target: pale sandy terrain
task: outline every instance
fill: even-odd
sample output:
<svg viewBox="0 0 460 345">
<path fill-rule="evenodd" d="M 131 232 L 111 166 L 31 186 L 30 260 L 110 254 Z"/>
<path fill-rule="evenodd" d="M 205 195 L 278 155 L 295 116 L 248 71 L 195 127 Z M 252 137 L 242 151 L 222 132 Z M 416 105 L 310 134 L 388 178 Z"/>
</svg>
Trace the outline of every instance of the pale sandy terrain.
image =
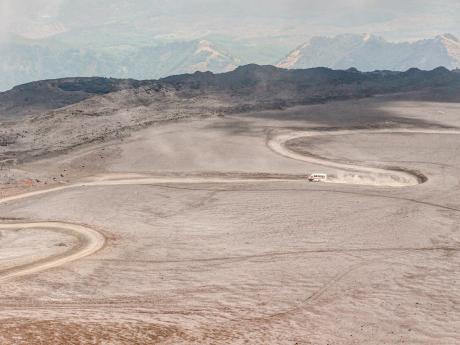
<svg viewBox="0 0 460 345">
<path fill-rule="evenodd" d="M 297 108 L 283 112 L 267 112 L 176 123 L 140 130 L 126 139 L 82 147 L 64 155 L 24 164 L 13 175 L 40 180 L 16 197 L 4 198 L 0 210 L 3 224 L 0 228 L 0 344 L 413 344 L 458 344 L 460 340 L 460 178 L 460 138 L 455 127 L 460 125 L 460 104 L 366 100 Z M 306 173 L 326 172 L 343 183 L 312 184 L 305 181 Z M 13 267 L 18 271 L 27 264 L 28 274 L 9 278 L 5 272 Z M 423 184 L 414 183 L 412 171 L 420 172 L 429 179 Z M 305 136 L 305 133 L 343 130 L 339 133 Z M 350 171 L 366 178 L 347 181 Z M 61 231 L 50 231 L 50 225 L 58 223 Z M 397 175 L 398 185 L 385 182 Z M 381 126 L 394 128 L 382 132 Z"/>
</svg>

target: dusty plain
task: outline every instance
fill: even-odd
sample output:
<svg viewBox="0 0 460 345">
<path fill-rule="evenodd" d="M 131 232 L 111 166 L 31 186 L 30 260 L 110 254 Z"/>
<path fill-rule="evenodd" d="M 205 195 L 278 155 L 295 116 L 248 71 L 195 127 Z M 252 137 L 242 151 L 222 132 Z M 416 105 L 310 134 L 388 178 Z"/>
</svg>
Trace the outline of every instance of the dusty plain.
<svg viewBox="0 0 460 345">
<path fill-rule="evenodd" d="M 16 229 L 0 228 L 0 344 L 312 344 L 316 345 L 387 344 L 454 345 L 460 342 L 460 135 L 455 133 L 460 125 L 460 104 L 401 100 L 393 95 L 362 100 L 298 107 L 281 111 L 269 111 L 173 122 L 135 131 L 125 138 L 81 146 L 67 152 L 16 166 L 14 170 L 3 171 L 3 195 L 14 198 L 0 203 L 0 222 Z M 345 173 L 361 174 L 359 168 L 348 170 L 291 159 L 271 150 L 267 142 L 278 134 L 302 131 L 332 132 L 346 129 L 348 134 L 298 138 L 285 144 L 295 153 L 345 165 L 420 172 L 429 179 L 425 183 L 409 186 L 389 186 L 348 183 L 307 183 L 306 174 L 319 171 L 338 176 Z M 65 263 L 57 260 L 88 242 L 88 238 L 60 228 L 23 227 L 29 222 L 54 222 L 91 228 L 104 236 L 105 241 L 96 252 Z M 37 263 L 54 256 L 60 265 L 43 270 Z M 440 133 L 392 133 L 390 129 L 432 130 Z M 27 266 L 30 274 L 9 277 L 7 273 Z M 17 199 L 13 196 L 36 191 L 45 192 Z"/>
</svg>

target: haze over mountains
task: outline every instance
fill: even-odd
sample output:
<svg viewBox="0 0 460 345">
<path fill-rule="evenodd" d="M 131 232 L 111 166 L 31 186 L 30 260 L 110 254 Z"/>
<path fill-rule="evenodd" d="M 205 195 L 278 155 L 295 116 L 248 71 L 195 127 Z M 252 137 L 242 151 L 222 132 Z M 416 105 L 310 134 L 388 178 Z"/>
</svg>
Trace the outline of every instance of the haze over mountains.
<svg viewBox="0 0 460 345">
<path fill-rule="evenodd" d="M 312 0 L 253 0 L 249 1 L 235 0 L 97 0 L 0 0 L 0 90 L 6 90 L 16 85 L 43 79 L 70 77 L 101 77 L 155 79 L 179 73 L 210 70 L 215 73 L 229 71 L 239 65 L 251 64 L 274 65 L 282 63 L 288 67 L 325 67 L 342 68 L 406 70 L 411 67 L 431 69 L 442 65 L 450 69 L 457 66 L 458 46 L 455 38 L 445 34 L 444 39 L 432 39 L 443 32 L 460 37 L 459 21 L 460 3 L 455 0 L 439 0 L 434 6 L 432 1 L 418 0 L 374 0 L 364 7 L 361 1 L 331 0 L 325 3 Z M 308 49 L 311 37 L 324 37 L 315 39 L 314 49 Z M 426 43 L 412 44 L 400 42 L 413 42 L 431 37 Z M 362 33 L 375 34 L 364 42 Z M 318 51 L 327 56 L 316 57 Z M 302 44 L 300 51 L 295 48 Z"/>
<path fill-rule="evenodd" d="M 223 49 L 206 40 L 195 40 L 186 42 L 176 42 L 136 48 L 127 51 L 115 50 L 78 49 L 57 45 L 43 45 L 24 41 L 20 42 L 9 41 L 8 43 L 0 44 L 0 54 L 2 58 L 0 62 L 0 90 L 5 90 L 17 85 L 32 81 L 65 77 L 85 77 L 96 76 L 144 79 L 157 78 L 170 75 L 198 71 L 212 71 L 223 72 L 232 70 L 240 64 L 240 60 L 231 55 Z"/>
<path fill-rule="evenodd" d="M 451 69 L 460 68 L 460 42 L 455 36 L 448 34 L 429 39 L 412 42 L 393 43 L 377 36 L 347 34 L 334 37 L 316 37 L 287 54 L 287 46 L 284 52 L 279 48 L 271 51 L 253 48 L 266 44 L 264 42 L 254 43 L 252 48 L 248 42 L 220 38 L 183 41 L 157 42 L 152 45 L 104 47 L 88 47 L 82 48 L 68 47 L 57 39 L 34 40 L 12 37 L 0 43 L 0 54 L 2 58 L 0 62 L 0 90 L 7 90 L 17 85 L 37 80 L 71 77 L 89 77 L 93 76 L 142 79 L 156 79 L 171 75 L 201 71 L 211 71 L 217 73 L 230 71 L 241 65 L 250 63 L 271 64 L 290 69 L 296 68 L 329 67 L 335 69 L 347 69 L 353 67 L 363 71 L 384 70 L 405 71 L 412 67 L 428 70 L 441 66 Z"/>
<path fill-rule="evenodd" d="M 332 38 L 326 37 L 316 37 L 297 48 L 277 64 L 280 68 L 307 68 L 323 66 L 338 69 L 345 69 L 353 67 L 363 71 L 384 70 L 390 70 L 403 71 L 413 67 L 428 70 L 441 66 L 451 69 L 460 68 L 460 42 L 455 36 L 448 34 L 438 36 L 434 38 L 410 42 L 402 42 L 398 43 L 390 42 L 381 37 L 370 35 L 352 35 L 344 34 Z"/>
</svg>

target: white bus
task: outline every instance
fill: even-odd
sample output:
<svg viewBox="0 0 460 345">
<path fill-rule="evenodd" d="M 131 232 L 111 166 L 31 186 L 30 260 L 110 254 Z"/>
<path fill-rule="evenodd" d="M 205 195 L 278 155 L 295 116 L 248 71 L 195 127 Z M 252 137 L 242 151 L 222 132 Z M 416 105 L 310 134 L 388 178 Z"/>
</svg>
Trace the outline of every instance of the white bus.
<svg viewBox="0 0 460 345">
<path fill-rule="evenodd" d="M 311 182 L 325 182 L 327 179 L 327 174 L 318 173 L 314 173 L 314 174 L 309 175 L 308 180 Z"/>
</svg>

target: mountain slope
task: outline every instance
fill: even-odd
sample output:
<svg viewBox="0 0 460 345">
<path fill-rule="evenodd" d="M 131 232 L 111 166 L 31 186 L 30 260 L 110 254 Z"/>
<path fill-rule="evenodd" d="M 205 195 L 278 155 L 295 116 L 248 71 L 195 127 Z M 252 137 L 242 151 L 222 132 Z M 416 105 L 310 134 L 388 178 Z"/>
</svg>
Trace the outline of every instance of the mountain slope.
<svg viewBox="0 0 460 345">
<path fill-rule="evenodd" d="M 276 65 L 282 68 L 307 68 L 323 66 L 338 69 L 345 69 L 353 67 L 363 71 L 386 70 L 404 71 L 413 67 L 428 70 L 441 66 L 451 69 L 460 67 L 460 41 L 452 35 L 446 34 L 430 39 L 413 42 L 391 43 L 380 37 L 369 35 L 352 35 L 348 34 L 337 36 L 332 38 L 322 37 L 313 38 L 310 42 L 298 47 Z"/>
<path fill-rule="evenodd" d="M 11 119 L 29 115 L 33 115 L 67 106 L 79 102 L 97 95 L 102 95 L 126 89 L 137 88 L 150 83 L 133 80 L 127 80 L 100 78 L 65 78 L 63 79 L 38 81 L 14 87 L 12 90 L 0 93 L 0 118 Z"/>
<path fill-rule="evenodd" d="M 239 64 L 239 60 L 235 58 L 225 51 L 217 47 L 211 42 L 207 40 L 197 40 L 199 41 L 181 42 L 177 42 L 151 47 L 142 48 L 133 54 L 130 54 L 122 63 L 123 77 L 129 76 L 140 79 L 165 77 L 169 75 L 185 73 L 191 73 L 198 71 L 226 72 L 234 69 Z"/>
<path fill-rule="evenodd" d="M 110 99 L 116 100 L 116 92 L 142 89 L 141 94 L 153 94 L 163 90 L 171 90 L 179 96 L 184 98 L 216 96 L 228 103 L 234 104 L 238 108 L 265 108 L 322 102 L 337 99 L 358 98 L 379 94 L 422 90 L 428 88 L 447 87 L 460 91 L 460 73 L 456 71 L 451 72 L 444 68 L 438 68 L 431 71 L 423 71 L 413 68 L 405 72 L 380 71 L 370 72 L 360 72 L 355 69 L 343 70 L 334 70 L 326 68 L 316 68 L 300 70 L 286 70 L 271 66 L 253 65 L 241 66 L 230 72 L 215 74 L 211 72 L 198 72 L 171 76 L 157 80 L 110 79 L 106 78 L 68 78 L 39 81 L 17 86 L 7 92 L 0 92 L 0 118 L 16 118 L 28 115 L 36 115 L 68 106 L 102 95 L 105 100 Z M 149 96 L 141 102 L 137 106 L 147 106 Z M 97 108 L 88 108 L 89 112 L 97 112 Z M 136 106 L 136 101 L 127 106 Z"/>
<path fill-rule="evenodd" d="M 0 54 L 2 58 L 0 62 L 0 90 L 6 90 L 14 86 L 34 80 L 53 79 L 77 76 L 82 77 L 103 76 L 107 77 L 120 78 L 155 79 L 169 75 L 199 71 L 227 72 L 233 69 L 239 64 L 239 60 L 211 42 L 206 40 L 179 42 L 119 51 L 65 48 L 60 45 L 32 43 L 28 41 L 10 41 L 0 45 Z"/>
<path fill-rule="evenodd" d="M 209 71 L 217 73 L 230 71 L 241 64 L 241 60 L 230 53 L 223 46 L 236 51 L 244 50 L 244 45 L 225 42 L 215 43 L 211 40 L 176 41 L 163 43 L 153 40 L 151 45 L 132 46 L 128 45 L 109 47 L 90 47 L 78 49 L 68 47 L 58 40 L 27 40 L 14 37 L 0 44 L 0 90 L 5 90 L 17 85 L 35 80 L 52 79 L 76 76 L 83 77 L 97 76 L 118 78 L 155 79 L 171 75 L 201 71 Z M 335 69 L 347 69 L 353 66 L 363 71 L 384 70 L 406 70 L 413 67 L 428 70 L 441 66 L 452 69 L 460 66 L 460 42 L 454 36 L 446 34 L 435 38 L 411 43 L 392 43 L 373 35 L 354 35 L 348 34 L 331 38 L 319 37 L 313 38 L 310 42 L 299 47 L 279 63 L 277 67 L 292 68 L 329 67 Z"/>
<path fill-rule="evenodd" d="M 364 73 L 354 70 L 333 70 L 325 68 L 317 68 L 305 70 L 287 70 L 269 66 L 247 65 L 230 72 L 219 74 L 204 72 L 174 76 L 162 79 L 142 82 L 99 79 L 69 79 L 39 82 L 15 88 L 12 92 L 0 93 L 0 100 L 9 99 L 10 108 L 19 112 L 22 107 L 31 110 L 34 106 L 37 110 L 33 115 L 19 118 L 12 116 L 0 126 L 0 161 L 6 161 L 14 157 L 18 160 L 29 159 L 96 141 L 104 141 L 114 137 L 122 137 L 137 129 L 163 122 L 188 118 L 199 118 L 261 110 L 276 110 L 296 105 L 324 103 L 330 101 L 360 98 L 383 94 L 421 91 L 438 101 L 443 100 L 449 95 L 458 100 L 460 95 L 460 73 L 441 68 L 430 71 L 411 69 L 406 72 L 395 72 L 383 71 Z M 43 103 L 47 93 L 56 103 L 51 104 Z M 44 104 L 49 111 L 40 112 L 39 107 Z M 33 94 L 38 96 L 27 101 Z"/>
</svg>

